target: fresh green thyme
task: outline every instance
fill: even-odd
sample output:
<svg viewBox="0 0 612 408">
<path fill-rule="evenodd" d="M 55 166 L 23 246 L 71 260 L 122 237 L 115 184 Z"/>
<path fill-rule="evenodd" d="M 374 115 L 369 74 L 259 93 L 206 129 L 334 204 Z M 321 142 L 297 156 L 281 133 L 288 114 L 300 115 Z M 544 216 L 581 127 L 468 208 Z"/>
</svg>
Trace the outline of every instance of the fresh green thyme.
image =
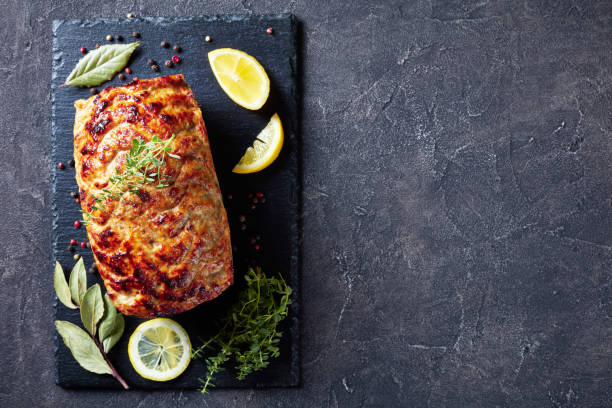
<svg viewBox="0 0 612 408">
<path fill-rule="evenodd" d="M 177 159 L 181 159 L 177 155 L 170 153 L 172 149 L 171 144 L 174 139 L 174 135 L 168 139 L 162 141 L 156 134 L 150 141 L 146 142 L 139 139 L 132 139 L 132 145 L 126 157 L 125 168 L 122 172 L 117 167 L 109 180 L 109 186 L 103 189 L 100 195 L 90 195 L 94 203 L 84 215 L 84 221 L 89 222 L 93 216 L 93 211 L 101 211 L 108 207 L 110 201 L 120 198 L 125 193 L 137 194 L 146 185 L 151 184 L 156 188 L 168 187 L 167 178 L 160 172 L 167 156 Z"/>
<path fill-rule="evenodd" d="M 245 277 L 248 286 L 242 291 L 236 304 L 231 307 L 219 323 L 220 329 L 218 333 L 194 351 L 193 358 L 202 357 L 206 349 L 216 350 L 217 354 L 206 359 L 207 369 L 205 377 L 200 380 L 202 384 L 201 393 L 207 393 L 209 388 L 214 387 L 213 381 L 216 374 L 224 369 L 224 365 L 233 357 L 236 364 L 237 378 L 241 380 L 254 371 L 258 371 L 268 366 L 270 359 L 279 357 L 279 349 L 278 345 L 282 336 L 282 332 L 278 330 L 278 325 L 288 314 L 292 290 L 282 278 L 268 277 L 258 268 L 249 269 Z"/>
</svg>

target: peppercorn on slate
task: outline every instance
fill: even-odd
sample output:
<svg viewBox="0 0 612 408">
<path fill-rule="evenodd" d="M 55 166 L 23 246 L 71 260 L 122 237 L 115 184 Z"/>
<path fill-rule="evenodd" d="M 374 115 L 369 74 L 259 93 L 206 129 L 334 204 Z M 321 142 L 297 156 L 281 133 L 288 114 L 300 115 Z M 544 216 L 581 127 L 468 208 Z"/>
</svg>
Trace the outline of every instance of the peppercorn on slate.
<svg viewBox="0 0 612 408">
<path fill-rule="evenodd" d="M 177 314 L 216 297 L 234 281 L 229 227 L 210 151 L 207 135 L 200 108 L 182 74 L 134 81 L 124 86 L 104 89 L 99 95 L 75 102 L 76 114 L 74 129 L 74 155 L 76 162 L 76 177 L 80 190 L 82 211 L 95 215 L 87 225 L 87 231 L 97 265 L 113 303 L 122 313 L 146 317 Z M 115 169 L 124 170 L 126 156 L 135 137 L 147 143 L 155 135 L 165 141 L 174 135 L 171 153 L 181 159 L 168 157 L 160 169 L 169 186 L 161 188 L 146 183 L 136 195 L 126 192 L 119 198 L 107 201 L 105 207 L 93 212 L 94 197 L 101 195 Z"/>
</svg>

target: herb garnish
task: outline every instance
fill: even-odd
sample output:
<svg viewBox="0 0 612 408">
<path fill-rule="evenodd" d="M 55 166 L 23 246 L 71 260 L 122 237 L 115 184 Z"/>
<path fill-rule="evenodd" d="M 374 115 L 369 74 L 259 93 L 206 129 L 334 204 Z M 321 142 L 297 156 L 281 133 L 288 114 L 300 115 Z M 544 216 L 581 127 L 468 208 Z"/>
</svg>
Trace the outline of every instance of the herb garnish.
<svg viewBox="0 0 612 408">
<path fill-rule="evenodd" d="M 108 351 L 114 346 L 123 334 L 125 324 L 122 314 L 118 313 L 107 294 L 102 297 L 100 287 L 97 283 L 86 289 L 87 285 L 84 263 L 81 257 L 74 267 L 67 282 L 60 263 L 56 262 L 54 274 L 54 285 L 57 296 L 61 303 L 72 309 L 80 309 L 81 320 L 87 331 L 68 321 L 55 320 L 55 325 L 65 344 L 70 350 L 73 356 L 84 369 L 99 374 L 109 374 L 119 381 L 125 390 L 129 387 L 113 366 L 107 355 Z"/>
<path fill-rule="evenodd" d="M 139 41 L 133 43 L 105 45 L 86 54 L 78 63 L 62 86 L 68 85 L 75 86 L 90 87 L 99 85 L 106 81 L 112 79 L 113 75 L 122 70 L 128 62 L 131 55 L 141 42 Z"/>
<path fill-rule="evenodd" d="M 250 268 L 245 277 L 248 286 L 240 293 L 238 302 L 231 307 L 225 316 L 219 323 L 220 329 L 218 333 L 193 352 L 193 358 L 201 357 L 207 348 L 218 350 L 216 355 L 206 359 L 207 369 L 206 376 L 200 380 L 202 384 L 201 393 L 207 393 L 209 388 L 214 387 L 213 380 L 216 373 L 224 369 L 223 365 L 233 357 L 236 363 L 237 377 L 240 381 L 254 371 L 258 371 L 268 366 L 270 359 L 279 356 L 278 344 L 283 333 L 278 330 L 279 323 L 287 316 L 291 302 L 290 298 L 292 290 L 282 278 L 268 277 L 258 268 L 254 270 Z"/>
<path fill-rule="evenodd" d="M 125 159 L 125 168 L 123 172 L 117 168 L 109 179 L 110 185 L 102 190 L 101 195 L 89 195 L 93 198 L 94 204 L 89 206 L 88 211 L 84 213 L 85 222 L 89 222 L 93 216 L 93 211 L 101 211 L 108 207 L 110 201 L 120 198 L 125 193 L 138 194 L 145 185 L 151 184 L 156 188 L 163 188 L 168 186 L 167 179 L 160 171 L 165 162 L 167 156 L 180 160 L 180 156 L 170 153 L 172 149 L 171 144 L 174 139 L 174 135 L 168 139 L 162 141 L 156 134 L 150 141 L 146 142 L 136 138 L 132 139 L 132 145 Z"/>
</svg>

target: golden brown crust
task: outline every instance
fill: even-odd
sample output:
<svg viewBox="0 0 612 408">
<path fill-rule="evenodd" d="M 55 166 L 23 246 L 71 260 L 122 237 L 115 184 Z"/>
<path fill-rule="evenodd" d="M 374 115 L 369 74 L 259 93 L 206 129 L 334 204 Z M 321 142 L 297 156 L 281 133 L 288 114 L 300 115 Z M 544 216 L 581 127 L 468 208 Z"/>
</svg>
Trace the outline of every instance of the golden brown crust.
<svg viewBox="0 0 612 408">
<path fill-rule="evenodd" d="M 181 159 L 167 158 L 162 170 L 170 186 L 159 189 L 147 184 L 137 196 L 127 193 L 104 208 L 86 227 L 97 265 L 111 299 L 122 313 L 146 317 L 177 314 L 216 297 L 234 281 L 229 228 L 215 171 L 202 115 L 192 92 L 181 74 L 134 81 L 126 86 L 107 88 L 98 95 L 75 102 L 74 151 L 77 182 L 80 188 L 81 205 L 84 212 L 89 212 L 93 201 L 92 196 L 99 196 L 115 169 L 124 167 L 126 155 L 135 137 L 147 142 L 155 135 L 164 140 L 174 136 L 171 151 Z"/>
</svg>

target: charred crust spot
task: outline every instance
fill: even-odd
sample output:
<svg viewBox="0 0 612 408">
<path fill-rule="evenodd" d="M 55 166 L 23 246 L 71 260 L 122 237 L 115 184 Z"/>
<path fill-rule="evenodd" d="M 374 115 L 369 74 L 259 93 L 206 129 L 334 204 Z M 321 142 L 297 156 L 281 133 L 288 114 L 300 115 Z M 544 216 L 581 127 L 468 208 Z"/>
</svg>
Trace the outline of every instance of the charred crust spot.
<svg viewBox="0 0 612 408">
<path fill-rule="evenodd" d="M 170 123 L 174 121 L 174 117 L 170 115 L 162 114 L 160 116 L 161 121 L 165 123 Z"/>
<path fill-rule="evenodd" d="M 101 248 L 106 249 L 116 246 L 121 243 L 115 232 L 110 227 L 106 227 L 102 232 L 98 233 L 91 234 L 94 236 L 96 245 Z"/>
<path fill-rule="evenodd" d="M 183 286 L 186 281 L 187 277 L 187 271 L 185 267 L 185 271 L 180 271 L 185 273 L 180 273 L 175 277 L 165 277 L 163 280 L 166 285 L 170 288 L 173 289 Z"/>
<path fill-rule="evenodd" d="M 106 131 L 107 127 L 112 121 L 110 115 L 96 122 L 92 121 L 87 122 L 85 126 L 87 130 L 92 136 L 95 141 L 97 141 L 97 136 L 98 136 Z"/>
<path fill-rule="evenodd" d="M 106 283 L 115 291 L 120 292 L 138 288 L 137 280 L 130 276 L 125 277 L 107 280 Z"/>
<path fill-rule="evenodd" d="M 140 199 L 143 202 L 147 202 L 151 200 L 151 195 L 147 192 L 143 190 L 139 190 L 137 194 L 137 195 Z"/>
<path fill-rule="evenodd" d="M 153 221 L 155 224 L 160 225 L 164 224 L 164 223 L 168 217 L 169 216 L 165 213 L 163 213 L 154 218 Z"/>
<path fill-rule="evenodd" d="M 144 262 L 151 271 L 156 271 L 156 267 L 152 262 L 145 258 L 144 261 Z"/>
<path fill-rule="evenodd" d="M 84 180 L 92 171 L 91 166 L 91 159 L 92 158 L 88 157 L 83 160 L 81 167 L 81 176 Z"/>
<path fill-rule="evenodd" d="M 94 101 L 94 103 L 96 107 L 94 113 L 93 120 L 98 119 L 98 118 L 103 111 L 108 107 L 109 103 L 108 101 L 104 100 L 100 101 L 100 97 L 97 97 Z"/>
<path fill-rule="evenodd" d="M 182 151 L 183 150 L 188 150 L 189 147 L 191 143 L 191 139 L 189 137 L 185 137 L 180 140 L 178 148 Z"/>
<path fill-rule="evenodd" d="M 80 151 L 81 155 L 88 155 L 94 153 L 95 149 L 96 148 L 92 146 L 88 144 L 87 143 Z"/>
<path fill-rule="evenodd" d="M 167 264 L 174 264 L 185 254 L 186 250 L 185 246 L 182 242 L 178 242 L 178 243 L 174 245 L 169 249 L 165 246 L 163 244 L 161 250 L 156 253 L 156 256 Z"/>
<path fill-rule="evenodd" d="M 129 94 L 119 93 L 117 94 L 116 95 L 116 99 L 121 101 L 125 101 L 140 102 L 140 98 L 138 96 Z"/>
<path fill-rule="evenodd" d="M 158 114 L 161 110 L 163 106 L 162 103 L 158 102 L 151 102 L 145 106 L 145 109 L 149 112 L 154 114 Z"/>
<path fill-rule="evenodd" d="M 134 123 L 139 120 L 139 116 L 138 107 L 135 105 L 131 105 L 126 108 L 127 113 L 126 120 L 126 121 L 130 123 Z"/>
<path fill-rule="evenodd" d="M 136 280 L 131 288 L 138 289 L 142 293 L 152 297 L 157 297 L 156 288 L 154 282 L 147 278 L 155 274 L 155 268 L 151 268 L 150 262 L 145 259 L 144 264 L 140 262 L 134 266 L 134 271 L 133 275 Z"/>
</svg>

